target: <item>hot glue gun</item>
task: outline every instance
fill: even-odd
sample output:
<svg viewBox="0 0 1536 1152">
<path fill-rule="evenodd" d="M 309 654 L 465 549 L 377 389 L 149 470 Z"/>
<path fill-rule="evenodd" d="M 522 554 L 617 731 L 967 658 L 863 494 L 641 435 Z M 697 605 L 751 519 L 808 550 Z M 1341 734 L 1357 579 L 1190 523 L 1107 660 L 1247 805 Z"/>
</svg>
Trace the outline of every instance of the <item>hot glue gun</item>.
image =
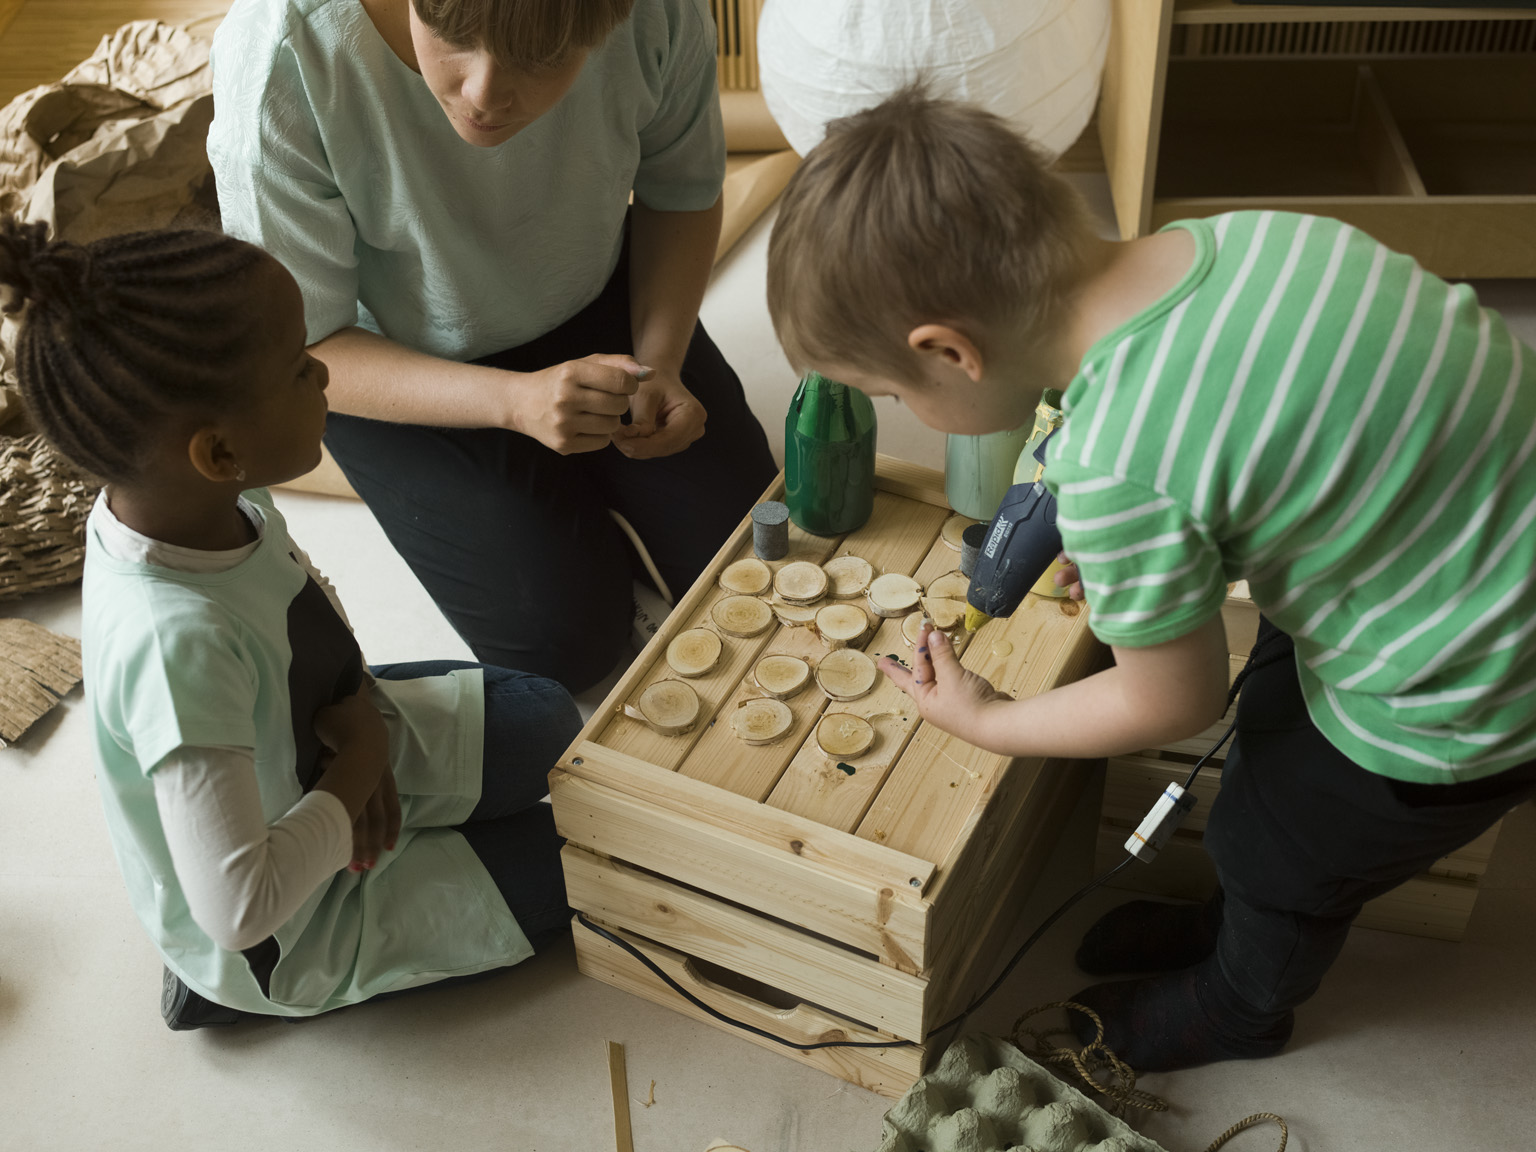
<svg viewBox="0 0 1536 1152">
<path fill-rule="evenodd" d="M 1062 540 L 1057 527 L 1057 503 L 1040 478 L 1044 466 L 1045 446 L 1056 432 L 1053 428 L 1036 446 L 1031 456 L 1039 465 L 1034 478 L 1010 486 L 988 528 L 975 564 L 967 595 L 966 629 L 975 632 L 990 618 L 1010 616 L 1062 550 Z"/>
</svg>

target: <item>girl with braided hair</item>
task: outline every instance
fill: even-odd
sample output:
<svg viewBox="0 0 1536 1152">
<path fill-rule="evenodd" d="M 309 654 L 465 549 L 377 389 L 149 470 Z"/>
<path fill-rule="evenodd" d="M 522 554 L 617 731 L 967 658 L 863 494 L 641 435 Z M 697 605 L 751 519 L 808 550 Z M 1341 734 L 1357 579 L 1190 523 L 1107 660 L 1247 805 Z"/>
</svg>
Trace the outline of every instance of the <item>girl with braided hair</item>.
<svg viewBox="0 0 1536 1152">
<path fill-rule="evenodd" d="M 327 369 L 307 352 L 300 291 L 286 269 L 259 248 L 221 234 L 197 231 L 138 232 L 81 245 L 48 241 L 45 225 L 0 218 L 0 302 L 21 320 L 16 352 L 22 397 L 41 430 L 63 453 L 107 482 L 88 521 L 82 642 L 104 811 L 131 902 L 166 964 L 162 1010 L 171 1029 L 235 1022 L 243 1012 L 301 1018 L 408 988 L 515 964 L 539 949 L 569 921 L 544 775 L 580 725 L 574 702 L 556 682 L 499 667 L 442 661 L 366 668 L 337 598 L 294 541 L 265 490 L 315 466 L 325 425 Z"/>
</svg>

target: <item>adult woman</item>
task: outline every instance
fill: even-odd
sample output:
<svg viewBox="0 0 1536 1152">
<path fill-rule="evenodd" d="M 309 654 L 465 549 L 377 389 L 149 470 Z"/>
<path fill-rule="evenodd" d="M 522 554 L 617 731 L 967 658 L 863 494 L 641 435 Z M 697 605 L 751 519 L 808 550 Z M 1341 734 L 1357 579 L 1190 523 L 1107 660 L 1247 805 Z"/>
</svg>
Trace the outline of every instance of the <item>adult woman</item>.
<svg viewBox="0 0 1536 1152">
<path fill-rule="evenodd" d="M 546 674 L 579 691 L 610 670 L 629 632 L 631 561 L 608 508 L 632 522 L 671 588 L 688 586 L 773 472 L 764 434 L 746 407 L 739 381 L 696 321 L 719 227 L 723 147 L 714 83 L 714 30 L 701 0 L 237 0 L 214 42 L 216 118 L 208 140 L 227 231 L 265 246 L 291 269 L 303 290 L 310 347 L 331 369 L 329 447 L 398 549 L 480 660 Z"/>
</svg>

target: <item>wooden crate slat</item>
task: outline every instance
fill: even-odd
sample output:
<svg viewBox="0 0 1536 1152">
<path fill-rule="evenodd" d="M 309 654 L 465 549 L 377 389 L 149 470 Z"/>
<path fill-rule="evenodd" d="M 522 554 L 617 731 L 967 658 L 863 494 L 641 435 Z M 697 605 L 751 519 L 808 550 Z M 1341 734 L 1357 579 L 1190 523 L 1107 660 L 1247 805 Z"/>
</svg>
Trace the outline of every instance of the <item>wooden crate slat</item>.
<svg viewBox="0 0 1536 1152">
<path fill-rule="evenodd" d="M 976 808 L 990 796 L 993 782 L 1008 758 L 984 751 L 924 724 L 919 730 L 857 829 L 858 835 L 925 859 L 946 861 L 968 824 L 976 818 Z M 1077 603 L 1028 595 L 1010 619 L 990 621 L 975 635 L 961 662 L 1010 695 L 1023 698 L 1077 678 L 1102 659 L 1103 648 L 1088 633 L 1088 611 Z"/>
<path fill-rule="evenodd" d="M 569 902 L 594 919 L 629 930 L 649 939 L 727 968 L 838 1013 L 867 1022 L 896 1036 L 921 1040 L 923 1033 L 923 1007 L 928 981 L 774 921 L 568 845 L 562 851 Z"/>
<path fill-rule="evenodd" d="M 701 732 L 680 766 L 681 773 L 758 801 L 769 794 L 826 704 L 825 698 L 813 684 L 789 704 L 797 722 L 789 735 L 771 745 L 756 747 L 743 744 L 723 722 L 741 702 L 763 694 L 744 681 L 756 660 L 774 650 L 803 655 L 812 638 L 801 636 L 781 637 L 781 633 L 803 633 L 806 629 L 777 627 L 770 629 L 748 659 L 722 660 L 721 669 L 711 676 L 723 680 L 723 699 L 714 725 Z M 824 561 L 833 554 L 853 554 L 868 560 L 878 572 L 912 573 L 925 556 L 946 517 L 946 510 L 883 491 L 876 491 L 873 513 L 864 527 L 829 545 L 819 559 Z M 810 649 L 819 656 L 826 648 L 815 640 Z M 745 649 L 752 641 L 726 641 Z M 615 747 L 610 739 L 601 742 Z"/>
<path fill-rule="evenodd" d="M 941 471 L 883 454 L 877 454 L 876 488 L 944 509 L 946 519 L 954 514 L 948 503 L 945 487 L 944 475 Z"/>
<path fill-rule="evenodd" d="M 576 923 L 573 928 L 579 971 L 606 983 L 727 1031 L 747 1041 L 893 1099 L 899 1098 L 923 1072 L 926 1049 L 919 1046 L 863 1049 L 835 1048 L 800 1051 L 721 1024 L 672 990 L 625 951 Z M 786 1010 L 775 1009 L 701 977 L 683 954 L 616 929 L 615 933 L 636 946 L 678 983 L 718 1011 L 799 1044 L 838 1040 L 877 1042 L 889 1038 L 860 1028 L 853 1022 L 805 1005 Z"/>
<path fill-rule="evenodd" d="M 919 727 L 920 717 L 914 702 L 883 674 L 873 692 L 860 700 L 827 706 L 824 713 L 846 713 L 866 718 L 876 730 L 876 741 L 864 755 L 839 762 L 826 757 L 810 731 L 766 803 L 836 828 L 852 831 L 863 817 L 894 764 Z M 925 585 L 957 568 L 959 553 L 937 540 L 912 575 Z M 910 653 L 901 637 L 902 619 L 884 620 L 865 650 L 874 656 L 894 653 L 910 663 Z"/>
<path fill-rule="evenodd" d="M 626 861 L 798 925 L 917 971 L 928 963 L 927 906 L 895 888 L 878 886 L 865 879 L 812 865 L 789 847 L 776 847 L 755 836 L 720 827 L 705 816 L 691 816 L 665 809 L 556 769 L 549 778 L 558 832 L 580 847 Z"/>
<path fill-rule="evenodd" d="M 1073 824 L 1073 812 L 1085 794 L 1096 808 L 1098 802 L 1097 773 L 1102 761 L 1015 761 L 999 780 L 997 793 L 953 865 L 943 871 L 935 883 L 935 893 L 943 891 L 948 898 L 935 902 L 932 935 L 937 940 L 967 940 L 969 946 L 944 950 L 926 975 L 934 988 L 923 1026 L 931 1030 L 960 1012 L 994 974 L 999 955 L 1064 827 Z"/>
<path fill-rule="evenodd" d="M 873 844 L 845 832 L 809 822 L 796 815 L 769 808 L 712 785 L 660 769 L 641 760 L 595 744 L 582 744 L 569 749 L 559 768 L 567 773 L 683 815 L 710 820 L 718 827 L 761 841 L 764 845 L 786 851 L 808 867 L 821 869 L 836 875 L 859 877 L 873 886 L 899 888 L 898 899 L 917 905 L 934 872 L 935 864 L 887 847 Z"/>
</svg>

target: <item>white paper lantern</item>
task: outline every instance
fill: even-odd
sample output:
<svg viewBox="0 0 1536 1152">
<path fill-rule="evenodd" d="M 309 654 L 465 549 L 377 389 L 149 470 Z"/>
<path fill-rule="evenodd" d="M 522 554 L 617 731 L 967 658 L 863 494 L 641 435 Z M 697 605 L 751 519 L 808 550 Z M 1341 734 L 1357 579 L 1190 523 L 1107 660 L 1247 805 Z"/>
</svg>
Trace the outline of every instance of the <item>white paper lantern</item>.
<svg viewBox="0 0 1536 1152">
<path fill-rule="evenodd" d="M 1010 121 L 1053 157 L 1073 143 L 1092 115 L 1110 32 L 1110 0 L 768 0 L 759 22 L 758 45 L 761 85 L 768 107 L 794 149 L 803 155 L 823 138 L 826 122 L 877 104 L 918 77 L 926 77 L 934 94 L 979 104 Z"/>
</svg>

